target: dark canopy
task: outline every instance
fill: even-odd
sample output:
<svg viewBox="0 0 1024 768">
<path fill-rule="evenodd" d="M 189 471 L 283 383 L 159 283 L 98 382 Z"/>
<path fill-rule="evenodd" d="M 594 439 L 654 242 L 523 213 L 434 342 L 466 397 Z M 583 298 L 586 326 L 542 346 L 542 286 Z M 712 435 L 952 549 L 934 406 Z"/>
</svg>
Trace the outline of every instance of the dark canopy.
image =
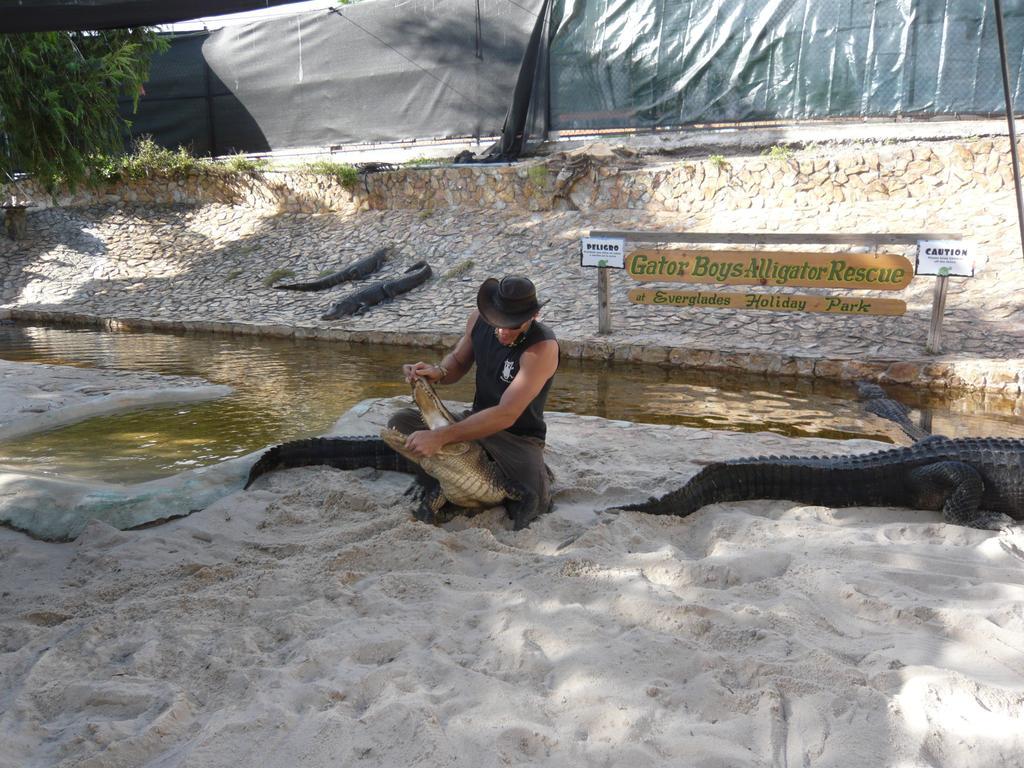
<svg viewBox="0 0 1024 768">
<path fill-rule="evenodd" d="M 157 25 L 216 15 L 261 9 L 294 2 L 299 0 L 176 0 L 172 2 L 165 0 L 0 0 L 0 33 L 69 30 L 92 30 Z"/>
</svg>

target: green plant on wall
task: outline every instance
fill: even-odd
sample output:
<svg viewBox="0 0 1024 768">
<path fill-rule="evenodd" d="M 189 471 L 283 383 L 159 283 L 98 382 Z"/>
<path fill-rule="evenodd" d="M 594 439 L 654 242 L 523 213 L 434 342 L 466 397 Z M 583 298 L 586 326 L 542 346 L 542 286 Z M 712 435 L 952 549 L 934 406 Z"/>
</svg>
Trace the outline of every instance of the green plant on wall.
<svg viewBox="0 0 1024 768">
<path fill-rule="evenodd" d="M 296 274 L 293 270 L 285 268 L 277 268 L 270 273 L 263 281 L 264 286 L 271 286 L 278 281 L 282 279 L 294 276 Z"/>
<path fill-rule="evenodd" d="M 708 157 L 710 163 L 714 166 L 719 169 L 723 169 L 728 167 L 729 165 L 724 156 L 719 154 L 713 154 Z"/>
<path fill-rule="evenodd" d="M 118 176 L 123 179 L 134 180 L 145 178 L 162 177 L 179 178 L 211 169 L 214 164 L 209 159 L 195 157 L 184 146 L 172 151 L 157 144 L 149 137 L 142 137 L 134 143 L 132 152 L 119 158 L 115 161 L 119 169 Z"/>
<path fill-rule="evenodd" d="M 538 189 L 547 189 L 550 174 L 547 165 L 542 163 L 530 166 L 527 171 L 528 182 Z"/>
<path fill-rule="evenodd" d="M 455 279 L 467 273 L 475 266 L 475 262 L 471 259 L 465 259 L 448 270 L 442 275 L 442 279 L 447 280 Z"/>
<path fill-rule="evenodd" d="M 249 158 L 243 153 L 238 153 L 229 157 L 223 161 L 223 168 L 230 173 L 254 175 L 269 169 L 270 165 L 268 160 L 260 158 Z"/>
<path fill-rule="evenodd" d="M 773 146 L 763 151 L 762 154 L 773 160 L 783 161 L 787 161 L 792 157 L 793 152 L 790 148 L 779 145 L 773 145 Z"/>
<path fill-rule="evenodd" d="M 142 136 L 134 142 L 130 151 L 119 155 L 95 154 L 90 158 L 93 179 L 105 182 L 130 181 L 148 178 L 181 178 L 195 174 L 216 175 L 226 179 L 257 174 L 270 167 L 268 161 L 261 159 L 251 159 L 242 154 L 235 155 L 221 161 L 195 156 L 186 148 L 182 147 L 172 150 L 159 145 L 150 137 Z"/>
<path fill-rule="evenodd" d="M 442 165 L 448 163 L 448 159 L 439 157 L 435 158 L 425 157 L 419 157 L 403 162 L 402 165 L 408 167 L 413 167 L 433 165 Z"/>
<path fill-rule="evenodd" d="M 355 188 L 359 180 L 357 169 L 353 165 L 331 161 L 322 160 L 310 162 L 302 166 L 303 170 L 309 173 L 331 176 L 344 188 L 351 191 Z"/>
</svg>

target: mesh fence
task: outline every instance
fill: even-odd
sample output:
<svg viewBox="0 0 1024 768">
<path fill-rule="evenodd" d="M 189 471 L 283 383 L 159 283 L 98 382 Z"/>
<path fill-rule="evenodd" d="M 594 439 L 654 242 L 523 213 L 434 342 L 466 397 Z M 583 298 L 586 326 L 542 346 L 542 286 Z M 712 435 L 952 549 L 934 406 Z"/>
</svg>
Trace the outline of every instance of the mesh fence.
<svg viewBox="0 0 1024 768">
<path fill-rule="evenodd" d="M 550 48 L 551 124 L 554 129 L 649 128 L 705 123 L 885 116 L 986 115 L 1002 113 L 1004 106 L 995 17 L 990 0 L 693 0 L 555 0 Z M 1024 0 L 1005 0 L 1003 6 L 1012 88 L 1016 105 L 1024 96 Z"/>
<path fill-rule="evenodd" d="M 150 77 L 145 86 L 145 94 L 140 98 L 137 112 L 131 113 L 131 99 L 121 99 L 122 113 L 131 124 L 133 136 L 151 135 L 167 147 L 186 146 L 198 154 L 208 154 L 215 150 L 216 134 L 211 117 L 211 101 L 215 94 L 230 97 L 230 93 L 225 87 L 215 88 L 202 53 L 202 47 L 209 33 L 196 33 L 175 38 L 169 50 L 154 59 L 151 66 Z"/>
<path fill-rule="evenodd" d="M 545 129 L 655 128 L 694 124 L 888 116 L 993 115 L 1005 108 L 992 0 L 554 0 L 548 27 L 549 46 L 537 54 L 529 134 L 539 136 Z M 541 0 L 378 0 L 334 12 L 298 15 L 175 39 L 169 52 L 155 60 L 132 132 L 151 134 L 161 143 L 214 154 L 362 142 L 493 135 L 501 129 L 530 33 L 542 8 Z M 1024 104 L 1024 0 L 1003 0 L 1014 103 Z"/>
</svg>

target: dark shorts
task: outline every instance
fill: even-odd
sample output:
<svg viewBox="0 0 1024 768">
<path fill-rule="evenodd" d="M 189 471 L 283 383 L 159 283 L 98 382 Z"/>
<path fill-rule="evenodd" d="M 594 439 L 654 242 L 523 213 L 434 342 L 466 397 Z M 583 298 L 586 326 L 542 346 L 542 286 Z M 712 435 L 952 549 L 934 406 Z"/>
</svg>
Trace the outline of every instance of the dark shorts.
<svg viewBox="0 0 1024 768">
<path fill-rule="evenodd" d="M 507 477 L 512 479 L 526 488 L 533 500 L 529 505 L 535 509 L 523 510 L 521 514 L 513 517 L 525 517 L 520 527 L 532 521 L 537 515 L 550 511 L 552 503 L 551 494 L 551 474 L 544 461 L 545 442 L 537 438 L 516 435 L 502 431 L 478 441 Z M 405 408 L 395 412 L 387 425 L 406 434 L 427 428 L 422 419 L 418 410 L 414 408 Z M 465 418 L 470 412 L 466 411 L 458 418 Z"/>
</svg>

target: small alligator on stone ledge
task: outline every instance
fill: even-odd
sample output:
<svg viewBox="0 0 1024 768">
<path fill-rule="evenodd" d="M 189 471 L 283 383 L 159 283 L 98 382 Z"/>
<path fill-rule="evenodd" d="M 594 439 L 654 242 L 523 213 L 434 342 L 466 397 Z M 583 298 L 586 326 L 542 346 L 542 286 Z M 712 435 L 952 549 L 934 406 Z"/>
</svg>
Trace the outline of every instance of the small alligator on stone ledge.
<svg viewBox="0 0 1024 768">
<path fill-rule="evenodd" d="M 339 271 L 325 276 L 315 281 L 273 286 L 277 290 L 314 291 L 322 290 L 345 282 L 359 279 L 379 270 L 395 251 L 391 246 L 385 246 L 375 251 L 370 255 L 349 264 Z"/>
<path fill-rule="evenodd" d="M 409 268 L 399 277 L 388 280 L 379 281 L 351 293 L 334 305 L 321 319 L 330 320 L 349 315 L 360 314 L 375 305 L 409 291 L 427 281 L 432 273 L 429 264 L 421 260 Z"/>
<path fill-rule="evenodd" d="M 708 504 L 755 499 L 782 499 L 833 507 L 870 506 L 895 506 L 942 511 L 946 522 L 977 528 L 998 530 L 1024 519 L 1024 440 L 1000 438 L 950 438 L 931 435 L 908 447 L 895 448 L 861 455 L 834 457 L 760 457 L 731 460 L 706 466 L 681 488 L 647 502 L 620 507 L 625 510 L 684 517 Z"/>
</svg>

